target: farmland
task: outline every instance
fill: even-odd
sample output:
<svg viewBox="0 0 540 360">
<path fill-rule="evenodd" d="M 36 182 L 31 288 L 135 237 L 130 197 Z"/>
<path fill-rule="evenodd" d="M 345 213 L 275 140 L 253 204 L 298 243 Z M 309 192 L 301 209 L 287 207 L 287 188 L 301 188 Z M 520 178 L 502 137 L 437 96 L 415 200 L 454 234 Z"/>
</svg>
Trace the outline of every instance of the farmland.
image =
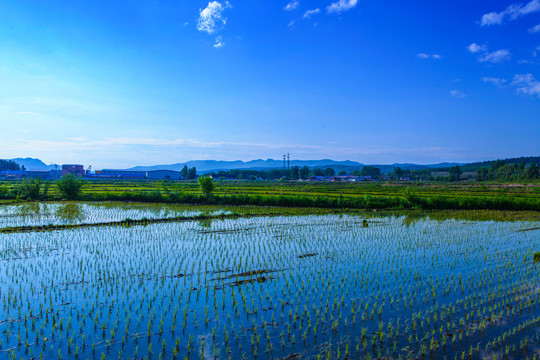
<svg viewBox="0 0 540 360">
<path fill-rule="evenodd" d="M 99 202 L 52 202 L 3 205 L 0 211 L 0 233 L 1 290 L 0 357 L 11 359 L 47 358 L 196 359 L 364 359 L 391 358 L 506 359 L 533 358 L 537 349 L 540 319 L 538 278 L 540 270 L 532 255 L 537 252 L 540 217 L 537 212 L 447 211 L 372 211 L 336 209 Z"/>
<path fill-rule="evenodd" d="M 421 183 L 326 183 L 292 182 L 219 181 L 211 198 L 203 196 L 196 182 L 168 182 L 133 181 L 129 182 L 86 182 L 79 200 L 92 201 L 132 201 L 152 203 L 171 203 L 229 205 L 251 205 L 332 208 L 367 209 L 409 209 L 442 210 L 446 209 L 493 210 L 525 210 L 540 211 L 540 186 L 535 183 L 519 183 L 515 184 L 487 183 L 477 184 L 473 182 L 449 183 L 426 182 Z M 18 192 L 19 182 L 6 182 L 0 185 L 0 201 L 6 203 L 24 201 Z M 46 194 L 41 196 L 41 200 L 62 200 L 54 181 L 48 189 Z"/>
</svg>

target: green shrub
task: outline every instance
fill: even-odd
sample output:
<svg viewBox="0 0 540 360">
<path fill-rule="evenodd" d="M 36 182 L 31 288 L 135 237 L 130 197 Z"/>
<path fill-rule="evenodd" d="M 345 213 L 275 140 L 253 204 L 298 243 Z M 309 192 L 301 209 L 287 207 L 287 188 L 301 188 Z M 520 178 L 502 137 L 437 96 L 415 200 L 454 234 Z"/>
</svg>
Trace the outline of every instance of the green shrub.
<svg viewBox="0 0 540 360">
<path fill-rule="evenodd" d="M 72 174 L 69 174 L 58 180 L 56 184 L 59 191 L 63 197 L 72 200 L 78 198 L 82 192 L 82 188 L 85 183 L 85 181 L 77 177 Z"/>
<path fill-rule="evenodd" d="M 199 186 L 201 190 L 201 191 L 205 197 L 210 197 L 212 193 L 215 189 L 215 184 L 212 179 L 211 177 L 201 176 L 198 180 Z"/>
<path fill-rule="evenodd" d="M 38 200 L 40 196 L 41 182 L 40 178 L 35 179 L 31 179 L 25 178 L 18 187 L 19 196 L 25 199 L 34 200 Z"/>
</svg>

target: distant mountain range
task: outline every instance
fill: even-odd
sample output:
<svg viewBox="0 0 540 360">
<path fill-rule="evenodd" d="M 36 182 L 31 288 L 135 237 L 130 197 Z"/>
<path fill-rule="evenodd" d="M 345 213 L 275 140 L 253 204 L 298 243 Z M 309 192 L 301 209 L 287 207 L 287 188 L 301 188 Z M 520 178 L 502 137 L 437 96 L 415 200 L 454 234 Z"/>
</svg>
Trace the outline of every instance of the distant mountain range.
<svg viewBox="0 0 540 360">
<path fill-rule="evenodd" d="M 125 170 L 140 171 L 170 170 L 179 171 L 185 166 L 192 167 L 196 167 L 199 173 L 207 173 L 212 171 L 241 169 L 248 170 L 265 170 L 283 168 L 283 161 L 271 159 L 258 159 L 249 161 L 239 161 L 196 160 L 185 162 L 165 165 L 139 166 L 133 167 Z M 301 167 L 306 166 L 310 168 L 332 168 L 337 171 L 345 170 L 349 172 L 357 169 L 360 170 L 367 165 L 354 161 L 337 161 L 329 159 L 323 159 L 321 160 L 290 160 L 290 166 L 296 166 Z M 443 163 L 428 165 L 421 165 L 408 163 L 400 164 L 395 164 L 387 165 L 371 165 L 378 167 L 384 173 L 393 171 L 397 167 L 413 170 L 431 168 L 442 168 L 456 165 L 458 163 Z M 47 165 L 39 159 L 29 158 L 17 158 L 11 159 L 28 170 L 50 170 L 54 169 L 55 165 Z"/>
<path fill-rule="evenodd" d="M 125 170 L 143 171 L 166 170 L 171 170 L 180 171 L 185 165 L 197 168 L 198 173 L 207 173 L 212 171 L 241 169 L 248 170 L 266 170 L 283 168 L 283 160 L 265 159 L 267 160 L 259 159 L 248 161 L 239 161 L 197 160 L 166 165 L 140 166 L 133 167 Z M 397 167 L 407 170 L 436 169 L 444 170 L 452 166 L 461 165 L 464 171 L 473 171 L 481 167 L 490 167 L 493 161 L 486 161 L 475 163 L 450 163 L 446 162 L 436 164 L 422 165 L 411 163 L 400 163 L 380 165 L 371 165 L 381 169 L 382 173 L 388 173 L 393 171 Z M 321 160 L 290 160 L 290 166 L 297 166 L 301 167 L 306 166 L 310 168 L 332 168 L 336 171 L 345 171 L 350 172 L 354 170 L 360 170 L 367 165 L 354 161 L 337 161 L 329 159 L 323 159 Z M 32 158 L 17 158 L 11 159 L 28 170 L 52 170 L 55 166 L 54 164 L 48 165 L 38 159 Z M 504 159 L 505 163 L 531 162 L 540 163 L 540 157 L 522 157 L 518 158 Z"/>
<path fill-rule="evenodd" d="M 267 160 L 259 159 L 248 161 L 227 161 L 205 160 L 197 160 L 167 165 L 139 166 L 128 169 L 129 170 L 145 171 L 162 170 L 174 170 L 179 171 L 185 166 L 192 167 L 196 167 L 199 173 L 205 173 L 214 171 L 242 169 L 247 170 L 266 170 L 270 169 L 283 168 L 284 164 L 282 160 L 266 159 Z M 296 166 L 301 167 L 306 166 L 310 168 L 332 168 L 337 171 L 345 170 L 346 171 L 360 170 L 367 165 L 354 161 L 337 161 L 329 159 L 324 159 L 320 160 L 290 160 L 290 166 Z M 371 165 L 380 168 L 382 172 L 391 172 L 397 167 L 413 170 L 431 168 L 440 168 L 453 166 L 459 163 L 440 163 L 429 165 L 407 164 L 377 165 Z"/>
<path fill-rule="evenodd" d="M 259 170 L 266 169 L 283 168 L 284 164 L 282 160 L 266 159 L 268 160 L 258 159 L 244 162 L 239 160 L 235 161 L 198 160 L 190 161 L 183 163 L 179 163 L 167 165 L 141 166 L 130 168 L 129 170 L 149 171 L 156 170 L 180 170 L 185 166 L 192 167 L 196 167 L 198 172 L 206 172 L 223 170 L 244 169 L 250 169 Z M 339 166 L 358 167 L 363 165 L 354 161 L 336 161 L 328 159 L 322 160 L 290 160 L 290 166 L 307 166 L 311 168 L 322 167 Z"/>
</svg>

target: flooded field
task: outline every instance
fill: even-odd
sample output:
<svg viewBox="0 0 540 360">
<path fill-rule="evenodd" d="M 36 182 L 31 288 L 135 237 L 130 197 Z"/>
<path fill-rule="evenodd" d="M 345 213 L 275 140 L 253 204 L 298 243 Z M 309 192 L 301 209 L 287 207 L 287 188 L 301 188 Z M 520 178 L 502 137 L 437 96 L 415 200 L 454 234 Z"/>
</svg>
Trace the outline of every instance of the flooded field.
<svg viewBox="0 0 540 360">
<path fill-rule="evenodd" d="M 25 226 L 60 225 L 122 221 L 126 219 L 139 220 L 144 218 L 149 219 L 195 216 L 202 214 L 210 214 L 231 213 L 228 210 L 214 206 L 198 206 L 162 204 L 96 202 L 92 203 L 75 202 L 61 203 L 40 203 L 36 202 L 13 205 L 0 206 L 0 228 Z"/>
<path fill-rule="evenodd" d="M 315 215 L 307 216 L 281 216 L 177 222 L 125 227 L 89 227 L 59 231 L 0 234 L 0 358 L 19 358 L 224 359 L 378 359 L 387 358 L 510 359 L 532 358 L 540 346 L 539 265 L 533 261 L 533 253 L 540 250 L 540 223 L 531 221 L 513 222 L 413 219 L 400 215 L 365 218 L 359 215 Z M 78 204 L 85 216 L 68 221 L 101 222 L 113 219 L 159 217 L 186 210 L 112 207 Z M 10 208 L 0 210 L 0 227 L 65 221 L 59 214 L 60 205 L 49 209 L 46 218 L 25 219 Z"/>
</svg>

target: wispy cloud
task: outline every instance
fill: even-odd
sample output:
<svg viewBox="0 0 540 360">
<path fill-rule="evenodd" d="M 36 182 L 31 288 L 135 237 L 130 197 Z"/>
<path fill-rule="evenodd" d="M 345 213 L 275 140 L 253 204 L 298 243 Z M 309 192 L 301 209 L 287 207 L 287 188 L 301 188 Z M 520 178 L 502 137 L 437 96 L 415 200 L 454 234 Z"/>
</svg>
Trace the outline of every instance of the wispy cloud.
<svg viewBox="0 0 540 360">
<path fill-rule="evenodd" d="M 525 74 L 515 74 L 510 84 L 511 86 L 515 87 L 518 93 L 526 95 L 536 96 L 540 99 L 540 81 L 536 80 L 533 74 L 529 73 Z M 502 87 L 507 83 L 507 79 L 498 78 L 484 77 L 482 80 L 487 83 L 497 86 Z"/>
<path fill-rule="evenodd" d="M 516 74 L 513 79 L 511 85 L 516 86 L 518 93 L 535 96 L 534 95 L 540 98 L 540 81 L 536 80 L 532 74 L 528 73 L 529 74 Z"/>
<path fill-rule="evenodd" d="M 217 36 L 215 40 L 216 41 L 214 45 L 212 45 L 216 48 L 220 48 L 224 46 L 225 44 L 222 40 L 222 36 Z"/>
<path fill-rule="evenodd" d="M 333 3 L 327 7 L 327 13 L 330 14 L 338 14 L 349 10 L 353 8 L 357 5 L 358 1 L 359 0 L 340 0 L 338 1 Z"/>
<path fill-rule="evenodd" d="M 493 52 L 488 52 L 481 56 L 478 60 L 480 62 L 501 63 L 510 60 L 511 56 L 512 56 L 510 52 L 509 51 L 505 49 L 501 49 Z"/>
<path fill-rule="evenodd" d="M 18 139 L 17 141 L 31 148 L 45 148 L 52 151 L 79 150 L 95 149 L 96 147 L 109 148 L 116 148 L 131 146 L 168 147 L 207 148 L 237 147 L 275 149 L 289 148 L 320 149 L 322 146 L 314 145 L 282 144 L 275 144 L 251 142 L 204 141 L 195 139 L 169 139 L 147 138 L 108 138 L 100 139 L 72 138 L 67 138 L 63 140 L 26 140 Z"/>
<path fill-rule="evenodd" d="M 450 93 L 450 95 L 456 98 L 464 98 L 467 96 L 464 93 L 458 90 L 451 90 Z"/>
<path fill-rule="evenodd" d="M 284 7 L 285 12 L 286 11 L 292 11 L 298 8 L 300 3 L 299 1 L 295 0 L 294 0 L 290 2 Z"/>
<path fill-rule="evenodd" d="M 416 56 L 421 59 L 442 59 L 442 56 L 438 54 L 432 54 L 420 53 L 416 55 Z"/>
<path fill-rule="evenodd" d="M 471 43 L 467 48 L 469 52 L 474 54 L 487 51 L 487 46 L 485 45 L 480 45 L 476 43 Z"/>
<path fill-rule="evenodd" d="M 197 25 L 197 29 L 202 32 L 207 32 L 205 33 L 212 34 L 221 30 L 226 24 L 227 19 L 222 16 L 223 11 L 230 6 L 229 1 L 222 4 L 217 1 L 212 1 L 214 2 L 209 2 L 207 7 L 198 11 L 200 12 Z"/>
<path fill-rule="evenodd" d="M 480 45 L 476 43 L 472 43 L 466 48 L 470 53 L 479 55 L 478 60 L 479 62 L 502 63 L 511 59 L 512 55 L 508 49 L 502 49 L 491 52 L 488 51 L 488 47 L 485 45 Z"/>
<path fill-rule="evenodd" d="M 534 33 L 540 33 L 540 24 L 537 25 L 529 29 L 529 32 Z"/>
<path fill-rule="evenodd" d="M 509 6 L 504 10 L 500 12 L 491 12 L 483 15 L 480 21 L 481 26 L 485 26 L 498 25 L 502 24 L 506 20 L 514 20 L 525 15 L 532 13 L 539 12 L 540 10 L 540 0 L 533 0 L 528 3 L 524 5 L 522 4 L 513 4 Z"/>
<path fill-rule="evenodd" d="M 318 14 L 321 12 L 319 8 L 315 8 L 317 9 L 308 10 L 304 13 L 303 18 L 306 19 L 311 18 L 313 15 Z"/>
<path fill-rule="evenodd" d="M 482 80 L 483 82 L 491 84 L 497 86 L 501 87 L 502 86 L 506 83 L 506 80 L 501 78 L 487 77 L 483 77 Z"/>
</svg>

